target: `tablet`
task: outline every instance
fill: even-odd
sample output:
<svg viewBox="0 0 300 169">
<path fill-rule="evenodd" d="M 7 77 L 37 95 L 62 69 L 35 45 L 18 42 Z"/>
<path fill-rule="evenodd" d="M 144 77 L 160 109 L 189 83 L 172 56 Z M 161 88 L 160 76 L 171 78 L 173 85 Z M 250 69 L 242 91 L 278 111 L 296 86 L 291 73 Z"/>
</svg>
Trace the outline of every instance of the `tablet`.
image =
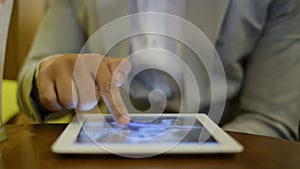
<svg viewBox="0 0 300 169">
<path fill-rule="evenodd" d="M 243 146 L 236 141 L 219 127 L 205 114 L 130 114 L 131 122 L 126 126 L 118 126 L 110 115 L 86 114 L 85 115 L 75 116 L 73 120 L 54 143 L 51 148 L 54 153 L 73 154 L 115 154 L 130 157 L 143 157 L 161 154 L 192 154 L 215 153 L 237 153 L 243 151 Z"/>
</svg>

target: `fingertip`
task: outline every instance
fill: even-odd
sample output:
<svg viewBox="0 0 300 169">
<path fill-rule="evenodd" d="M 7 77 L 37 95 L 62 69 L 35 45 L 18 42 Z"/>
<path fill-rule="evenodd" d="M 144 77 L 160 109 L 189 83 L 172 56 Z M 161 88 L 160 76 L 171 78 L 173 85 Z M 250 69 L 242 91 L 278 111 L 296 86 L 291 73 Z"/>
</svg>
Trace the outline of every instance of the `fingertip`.
<svg viewBox="0 0 300 169">
<path fill-rule="evenodd" d="M 117 122 L 119 125 L 123 126 L 127 126 L 130 122 L 130 120 L 129 116 L 120 116 Z"/>
</svg>

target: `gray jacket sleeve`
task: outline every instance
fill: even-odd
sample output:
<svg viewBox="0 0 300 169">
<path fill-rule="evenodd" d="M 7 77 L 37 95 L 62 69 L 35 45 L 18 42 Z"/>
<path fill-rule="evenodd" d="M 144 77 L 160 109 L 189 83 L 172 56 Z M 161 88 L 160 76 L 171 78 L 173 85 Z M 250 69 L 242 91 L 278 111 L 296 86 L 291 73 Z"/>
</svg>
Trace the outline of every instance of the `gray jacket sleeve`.
<svg viewBox="0 0 300 169">
<path fill-rule="evenodd" d="M 286 0 L 275 0 L 270 6 L 268 12 L 268 18 L 261 36 L 252 52 L 246 62 L 245 77 L 241 95 L 241 111 L 235 120 L 223 127 L 230 130 L 259 134 L 296 140 L 299 137 L 298 128 L 300 117 L 300 54 L 300 1 L 296 0 L 284 1 Z"/>
<path fill-rule="evenodd" d="M 79 22 L 74 11 L 74 7 L 77 7 L 72 3 L 76 2 L 77 6 L 79 1 L 57 0 L 52 0 L 49 4 L 49 8 L 47 13 L 42 23 L 36 36 L 33 44 L 31 49 L 19 74 L 18 79 L 18 103 L 22 111 L 33 117 L 39 122 L 43 120 L 40 115 L 37 111 L 36 106 L 30 95 L 34 78 L 36 68 L 37 68 L 41 59 L 53 55 L 68 53 L 78 53 L 85 41 L 85 35 Z"/>
</svg>

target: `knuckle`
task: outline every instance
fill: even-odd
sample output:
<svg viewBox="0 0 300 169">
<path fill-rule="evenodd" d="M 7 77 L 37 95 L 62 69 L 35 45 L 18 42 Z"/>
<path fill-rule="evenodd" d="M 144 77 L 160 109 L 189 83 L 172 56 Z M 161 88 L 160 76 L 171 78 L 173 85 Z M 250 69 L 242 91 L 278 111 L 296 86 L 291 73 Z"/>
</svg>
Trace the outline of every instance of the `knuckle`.
<svg viewBox="0 0 300 169">
<path fill-rule="evenodd" d="M 116 86 L 114 86 L 112 82 L 108 82 L 104 85 L 103 89 L 103 93 L 106 95 L 114 95 L 118 94 L 118 90 Z"/>
<path fill-rule="evenodd" d="M 106 82 L 108 83 L 105 83 L 102 89 L 102 91 L 105 93 L 103 94 L 108 94 L 112 92 L 112 83 L 110 82 Z"/>
</svg>

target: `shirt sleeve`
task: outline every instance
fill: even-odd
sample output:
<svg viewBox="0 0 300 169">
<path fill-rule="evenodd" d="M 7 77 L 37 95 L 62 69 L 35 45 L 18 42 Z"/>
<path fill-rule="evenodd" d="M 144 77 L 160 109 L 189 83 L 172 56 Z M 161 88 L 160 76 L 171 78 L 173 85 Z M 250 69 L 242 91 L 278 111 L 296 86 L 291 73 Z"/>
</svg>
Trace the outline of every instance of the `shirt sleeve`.
<svg viewBox="0 0 300 169">
<path fill-rule="evenodd" d="M 263 32 L 253 51 L 250 55 L 247 61 L 244 82 L 241 95 L 241 111 L 238 117 L 230 123 L 224 126 L 225 129 L 250 133 L 266 135 L 296 140 L 299 137 L 298 128 L 300 117 L 300 64 L 300 1 L 286 1 L 278 0 L 273 2 L 268 11 L 269 15 Z"/>
<path fill-rule="evenodd" d="M 22 68 L 21 69 L 18 78 L 18 103 L 20 107 L 22 112 L 24 112 L 35 119 L 37 121 L 42 123 L 43 119 L 38 110 L 35 103 L 39 100 L 34 100 L 29 96 L 32 92 L 34 80 L 35 72 L 38 67 L 40 60 L 46 57 L 58 54 L 74 53 L 78 53 L 83 45 L 85 41 L 85 33 L 82 27 L 77 18 L 74 8 L 73 2 L 77 2 L 78 1 L 62 0 L 53 0 L 49 2 L 49 7 L 47 12 L 41 24 L 31 48 L 30 52 L 27 56 Z"/>
</svg>

